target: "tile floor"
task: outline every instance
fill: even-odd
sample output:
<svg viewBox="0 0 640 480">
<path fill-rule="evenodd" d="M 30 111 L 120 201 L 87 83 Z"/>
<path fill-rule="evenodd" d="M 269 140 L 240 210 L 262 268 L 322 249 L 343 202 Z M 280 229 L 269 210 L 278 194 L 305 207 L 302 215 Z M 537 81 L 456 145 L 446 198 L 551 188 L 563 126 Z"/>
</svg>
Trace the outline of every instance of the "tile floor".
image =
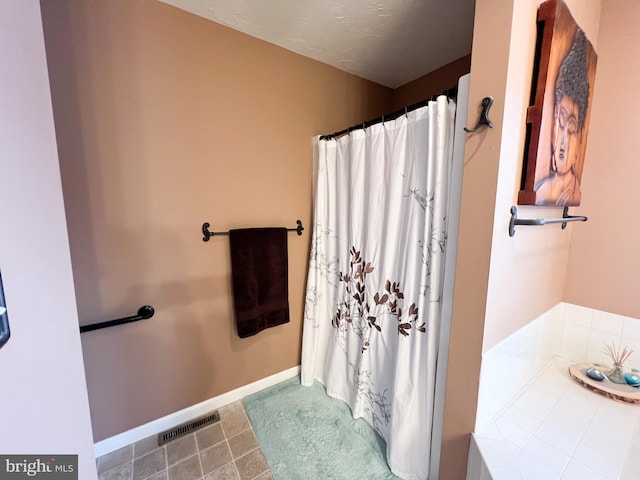
<svg viewBox="0 0 640 480">
<path fill-rule="evenodd" d="M 221 420 L 214 424 L 197 430 L 193 433 L 176 439 L 162 446 L 157 446 L 157 436 L 150 437 L 96 459 L 99 480 L 274 480 L 247 417 L 242 400 L 219 409 Z"/>
</svg>

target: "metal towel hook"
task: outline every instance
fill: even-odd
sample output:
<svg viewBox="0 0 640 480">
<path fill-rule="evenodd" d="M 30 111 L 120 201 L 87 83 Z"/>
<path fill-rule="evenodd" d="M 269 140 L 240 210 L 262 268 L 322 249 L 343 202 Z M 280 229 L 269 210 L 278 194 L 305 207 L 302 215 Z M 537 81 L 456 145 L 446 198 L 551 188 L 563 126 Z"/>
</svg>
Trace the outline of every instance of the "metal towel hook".
<svg viewBox="0 0 640 480">
<path fill-rule="evenodd" d="M 493 97 L 484 97 L 481 103 L 482 109 L 481 114 L 480 112 L 480 117 L 476 125 L 473 129 L 469 129 L 465 126 L 464 129 L 467 133 L 472 133 L 479 129 L 481 126 L 486 125 L 490 128 L 494 127 L 492 123 L 488 117 L 488 113 L 493 103 Z"/>
</svg>

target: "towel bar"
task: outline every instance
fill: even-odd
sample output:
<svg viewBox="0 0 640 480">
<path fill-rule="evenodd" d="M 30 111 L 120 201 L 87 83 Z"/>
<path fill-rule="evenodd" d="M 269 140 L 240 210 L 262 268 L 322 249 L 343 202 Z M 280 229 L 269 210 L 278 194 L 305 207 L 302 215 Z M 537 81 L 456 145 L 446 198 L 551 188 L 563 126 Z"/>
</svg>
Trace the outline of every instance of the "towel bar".
<svg viewBox="0 0 640 480">
<path fill-rule="evenodd" d="M 219 232 L 213 232 L 209 231 L 210 223 L 203 223 L 202 228 L 203 237 L 203 241 L 205 242 L 209 241 L 210 237 L 215 236 L 224 236 L 229 235 L 229 231 Z M 301 236 L 304 229 L 301 220 L 296 220 L 297 227 L 293 228 L 287 228 L 287 231 L 296 231 L 298 236 Z"/>
<path fill-rule="evenodd" d="M 568 208 L 566 205 L 563 210 L 563 218 L 543 219 L 544 218 L 533 219 L 517 219 L 517 208 L 513 205 L 511 208 L 511 218 L 509 226 L 509 236 L 512 237 L 515 235 L 515 226 L 522 225 L 537 225 L 537 226 L 556 223 L 562 223 L 562 229 L 566 228 L 568 222 L 580 221 L 584 222 L 588 220 L 586 216 L 572 216 L 568 215 Z"/>
</svg>

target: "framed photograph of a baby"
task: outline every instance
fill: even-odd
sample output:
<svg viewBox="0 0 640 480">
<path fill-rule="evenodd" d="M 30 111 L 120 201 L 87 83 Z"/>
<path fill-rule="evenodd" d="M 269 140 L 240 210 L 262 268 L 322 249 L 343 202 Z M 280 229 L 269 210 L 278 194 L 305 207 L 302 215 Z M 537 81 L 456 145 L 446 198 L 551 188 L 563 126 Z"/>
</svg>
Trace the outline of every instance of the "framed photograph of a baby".
<svg viewBox="0 0 640 480">
<path fill-rule="evenodd" d="M 580 186 L 584 164 L 590 111 L 592 102 L 597 56 L 584 31 L 577 25 L 565 3 L 561 0 L 549 0 L 541 5 L 538 13 L 539 31 L 537 55 L 532 90 L 532 96 L 536 99 L 527 112 L 528 143 L 525 147 L 525 153 L 522 183 L 517 202 L 522 205 L 544 205 L 575 206 L 580 205 L 582 194 Z"/>
</svg>

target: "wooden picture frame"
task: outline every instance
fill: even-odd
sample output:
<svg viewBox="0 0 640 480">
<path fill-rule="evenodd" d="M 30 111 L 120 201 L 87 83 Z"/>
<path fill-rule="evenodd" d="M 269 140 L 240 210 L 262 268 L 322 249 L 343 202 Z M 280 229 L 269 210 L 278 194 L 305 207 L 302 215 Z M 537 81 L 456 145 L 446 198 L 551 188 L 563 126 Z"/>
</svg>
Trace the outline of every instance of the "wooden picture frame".
<svg viewBox="0 0 640 480">
<path fill-rule="evenodd" d="M 538 35 L 532 85 L 530 106 L 527 111 L 527 128 L 521 186 L 518 196 L 518 205 L 540 205 L 579 206 L 582 198 L 580 187 L 584 163 L 597 57 L 593 47 L 583 31 L 576 23 L 563 0 L 549 0 L 540 5 L 538 12 Z"/>
</svg>

